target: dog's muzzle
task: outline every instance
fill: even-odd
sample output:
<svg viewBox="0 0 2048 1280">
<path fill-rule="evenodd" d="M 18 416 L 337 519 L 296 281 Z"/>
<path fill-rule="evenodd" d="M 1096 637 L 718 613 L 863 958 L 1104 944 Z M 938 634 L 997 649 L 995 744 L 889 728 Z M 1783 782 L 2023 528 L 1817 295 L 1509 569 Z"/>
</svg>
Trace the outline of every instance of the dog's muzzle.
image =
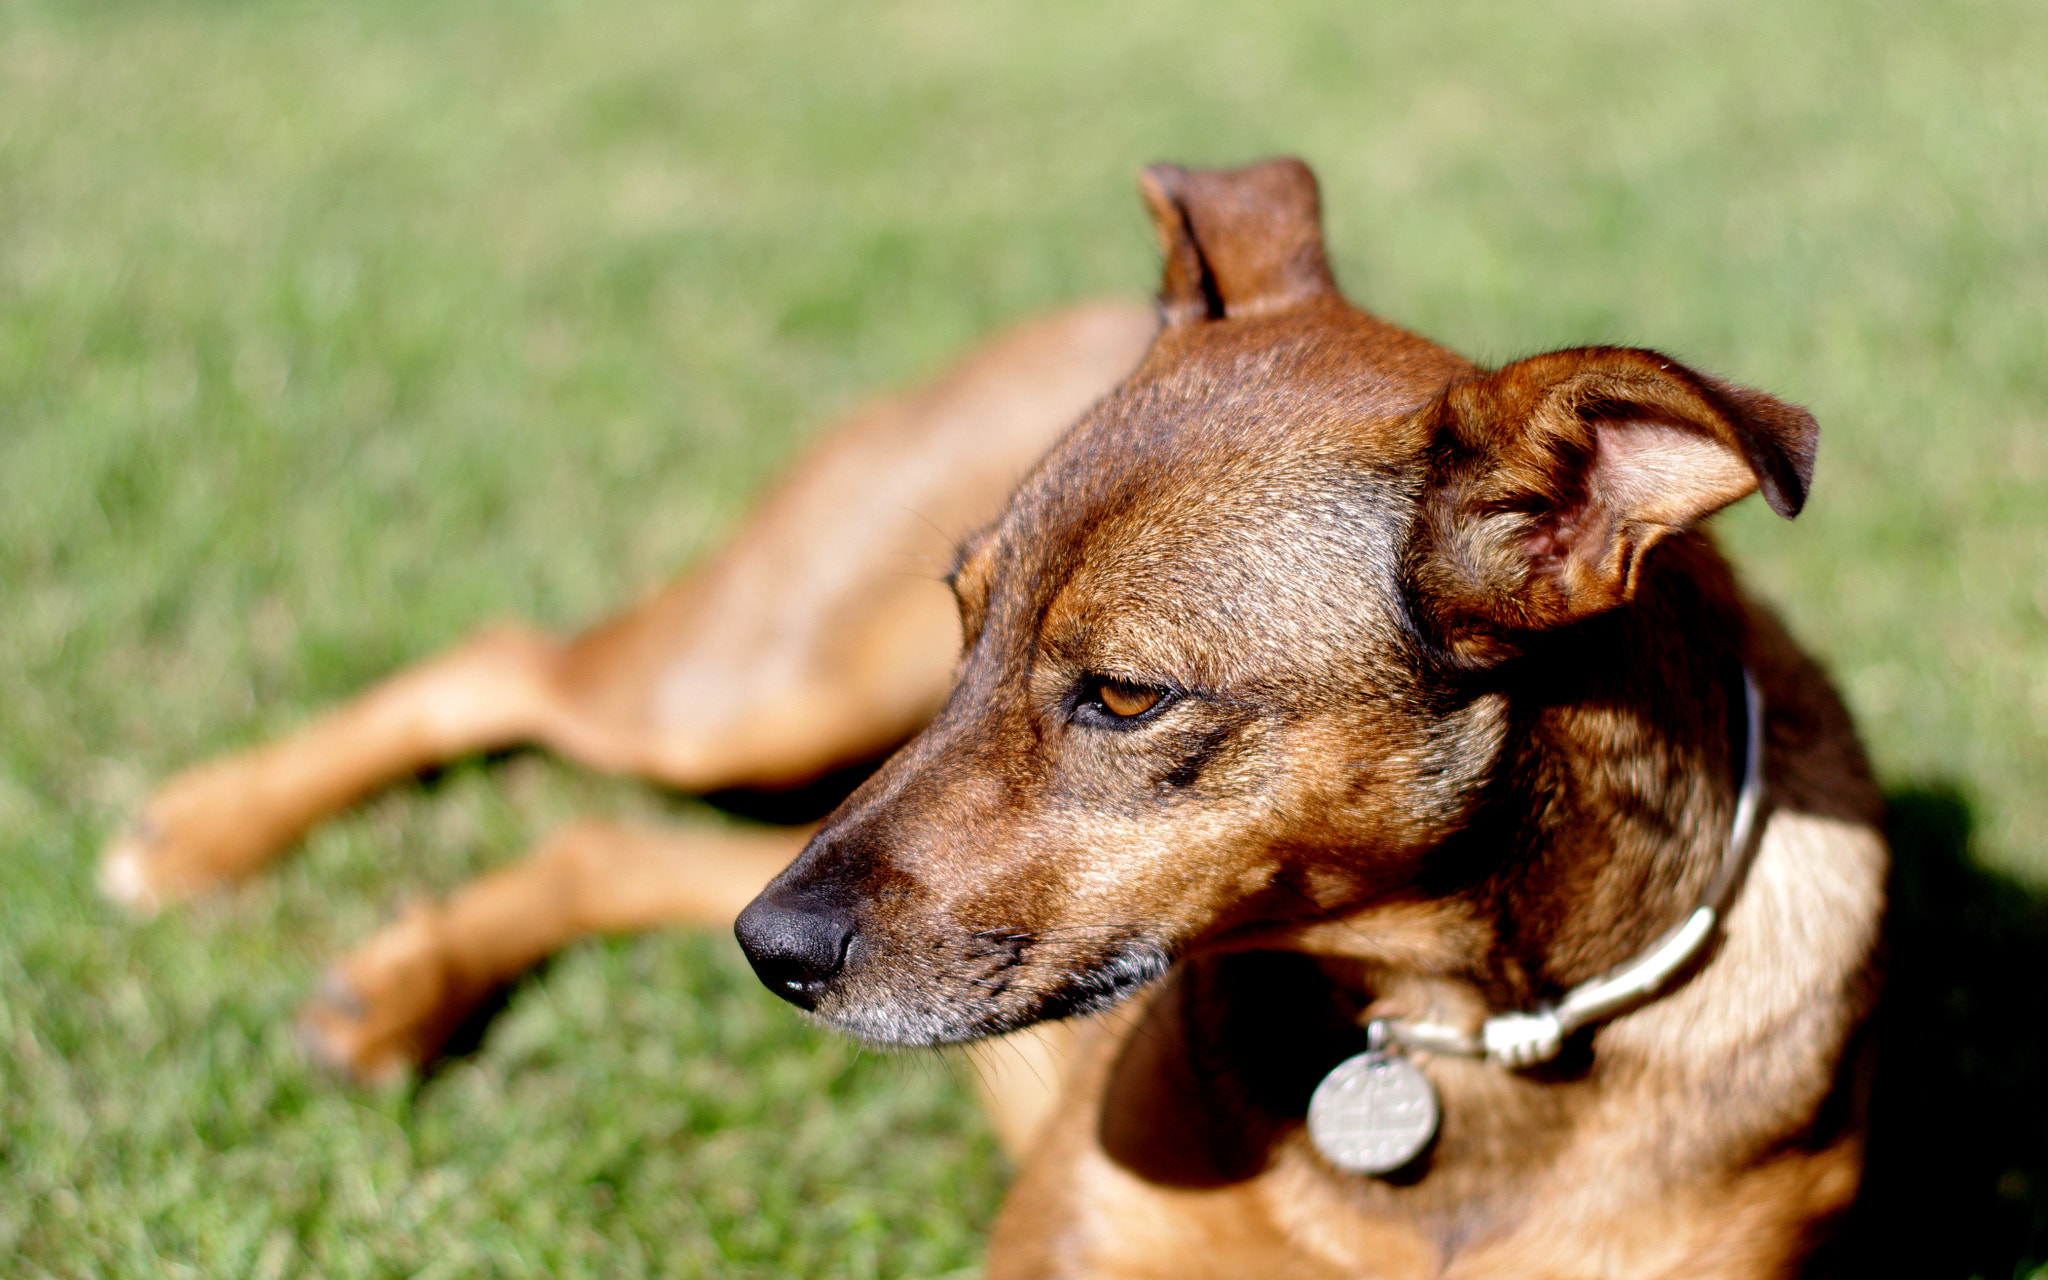
<svg viewBox="0 0 2048 1280">
<path fill-rule="evenodd" d="M 805 1010 L 813 1010 L 826 983 L 841 970 L 856 927 L 851 912 L 844 907 L 799 895 L 786 895 L 770 892 L 758 897 L 741 912 L 734 926 L 735 935 L 759 979 L 776 994 Z"/>
</svg>

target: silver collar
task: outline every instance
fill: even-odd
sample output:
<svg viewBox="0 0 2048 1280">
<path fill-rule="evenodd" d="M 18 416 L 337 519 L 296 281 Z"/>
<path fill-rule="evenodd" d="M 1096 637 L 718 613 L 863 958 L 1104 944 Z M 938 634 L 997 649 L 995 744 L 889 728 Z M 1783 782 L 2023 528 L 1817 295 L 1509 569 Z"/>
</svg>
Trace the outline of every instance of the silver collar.
<svg viewBox="0 0 2048 1280">
<path fill-rule="evenodd" d="M 1743 667 L 1746 720 L 1743 780 L 1721 867 L 1692 912 L 1645 951 L 1605 973 L 1576 986 L 1552 1006 L 1491 1016 L 1474 1032 L 1445 1024 L 1394 1019 L 1375 1019 L 1370 1034 L 1408 1049 L 1484 1059 L 1515 1070 L 1555 1059 L 1570 1034 L 1628 1010 L 1654 997 L 1674 975 L 1690 963 L 1713 935 L 1755 856 L 1763 777 L 1763 699 L 1752 673 Z"/>
</svg>

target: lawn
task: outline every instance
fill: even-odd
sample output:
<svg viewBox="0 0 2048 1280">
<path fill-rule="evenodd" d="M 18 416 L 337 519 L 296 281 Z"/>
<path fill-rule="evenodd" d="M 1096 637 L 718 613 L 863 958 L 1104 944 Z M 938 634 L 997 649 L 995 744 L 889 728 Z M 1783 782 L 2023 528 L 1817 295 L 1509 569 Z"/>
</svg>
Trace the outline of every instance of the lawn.
<svg viewBox="0 0 2048 1280">
<path fill-rule="evenodd" d="M 946 1059 L 874 1056 L 810 1031 L 755 984 L 728 938 L 659 936 L 581 947 L 515 991 L 476 1049 L 417 1086 L 358 1093 L 308 1070 L 294 1054 L 290 1017 L 324 963 L 410 899 L 505 859 L 574 813 L 725 821 L 699 802 L 588 776 L 533 754 L 454 768 L 320 829 L 274 877 L 142 925 L 118 916 L 91 889 L 96 851 L 161 775 L 205 754 L 249 743 L 497 616 L 569 626 L 629 599 L 713 544 L 814 425 L 864 392 L 920 375 L 999 322 L 1082 295 L 1146 293 L 1156 266 L 1131 177 L 1149 159 L 1218 164 L 1288 150 L 1319 167 L 1339 274 L 1358 301 L 1484 359 L 1598 340 L 1648 345 L 1812 406 L 1825 430 L 1812 505 L 1790 526 L 1753 503 L 1721 523 L 1749 577 L 1840 675 L 1895 803 L 1902 903 L 1870 1205 L 1851 1269 L 2008 1280 L 2048 1262 L 2048 995 L 2048 306 L 2048 15 L 2035 0 L 1494 3 L 736 4 L 473 0 L 0 0 L 0 1274 L 9 1276 L 972 1275 L 1006 1170 Z"/>
</svg>

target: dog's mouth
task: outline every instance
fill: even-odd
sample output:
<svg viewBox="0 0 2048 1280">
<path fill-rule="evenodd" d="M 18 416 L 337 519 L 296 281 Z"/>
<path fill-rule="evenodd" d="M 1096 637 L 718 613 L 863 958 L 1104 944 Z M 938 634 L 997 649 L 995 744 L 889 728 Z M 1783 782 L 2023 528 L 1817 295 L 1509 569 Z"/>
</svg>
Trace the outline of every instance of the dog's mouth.
<svg viewBox="0 0 2048 1280">
<path fill-rule="evenodd" d="M 990 929 L 971 936 L 970 949 L 981 954 L 989 972 L 966 979 L 983 994 L 985 1007 L 963 1039 L 1009 1032 L 1036 1023 L 1096 1012 L 1115 1005 L 1165 973 L 1172 960 L 1164 948 L 1151 940 L 1119 926 L 1081 927 L 1048 930 Z M 1094 954 L 1083 964 L 1072 954 L 1077 946 Z"/>
<path fill-rule="evenodd" d="M 993 927 L 909 944 L 852 929 L 831 960 L 802 973 L 774 949 L 770 929 L 744 915 L 737 933 L 763 983 L 832 1028 L 875 1045 L 930 1046 L 964 1042 L 1109 1008 L 1163 975 L 1172 964 L 1169 951 L 1139 928 L 1126 925 L 1085 925 L 1047 928 Z"/>
<path fill-rule="evenodd" d="M 932 952 L 956 951 L 959 964 L 931 963 L 937 955 L 918 957 L 918 963 L 893 963 L 881 954 L 866 955 L 841 986 L 818 1002 L 814 1014 L 839 1030 L 871 1043 L 930 1046 L 964 1042 L 1015 1031 L 1037 1023 L 1100 1011 L 1113 1006 L 1164 974 L 1172 962 L 1166 950 L 1151 940 L 1125 931 L 990 929 L 968 935 L 953 947 L 932 947 Z"/>
</svg>

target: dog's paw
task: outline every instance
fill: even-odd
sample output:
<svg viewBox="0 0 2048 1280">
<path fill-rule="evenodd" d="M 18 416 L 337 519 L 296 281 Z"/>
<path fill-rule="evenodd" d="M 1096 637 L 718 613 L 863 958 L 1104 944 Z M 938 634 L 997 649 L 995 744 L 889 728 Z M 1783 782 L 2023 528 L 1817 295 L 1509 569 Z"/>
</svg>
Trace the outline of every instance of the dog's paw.
<svg viewBox="0 0 2048 1280">
<path fill-rule="evenodd" d="M 175 778 L 152 797 L 134 822 L 108 845 L 99 864 L 98 881 L 102 895 L 132 912 L 146 916 L 164 907 L 238 881 L 262 865 L 290 835 L 282 835 L 257 802 L 261 794 L 235 758 L 196 768 Z"/>
<path fill-rule="evenodd" d="M 298 1024 L 299 1041 L 310 1059 L 359 1083 L 378 1085 L 401 1077 L 432 1059 L 485 994 L 459 979 L 442 944 L 439 911 L 422 903 L 330 968 L 319 990 L 302 1011 Z"/>
<path fill-rule="evenodd" d="M 103 896 L 138 916 L 152 915 L 164 905 L 166 896 L 153 872 L 151 854 L 157 843 L 154 827 L 144 818 L 136 821 L 105 849 L 98 868 L 98 885 Z"/>
<path fill-rule="evenodd" d="M 158 817 L 154 806 L 132 824 L 106 848 L 98 868 L 98 886 L 105 897 L 138 916 L 147 917 L 166 906 L 201 895 L 239 879 L 240 875 L 219 866 L 211 854 L 219 848 L 200 838 L 195 840 L 188 830 Z"/>
</svg>

